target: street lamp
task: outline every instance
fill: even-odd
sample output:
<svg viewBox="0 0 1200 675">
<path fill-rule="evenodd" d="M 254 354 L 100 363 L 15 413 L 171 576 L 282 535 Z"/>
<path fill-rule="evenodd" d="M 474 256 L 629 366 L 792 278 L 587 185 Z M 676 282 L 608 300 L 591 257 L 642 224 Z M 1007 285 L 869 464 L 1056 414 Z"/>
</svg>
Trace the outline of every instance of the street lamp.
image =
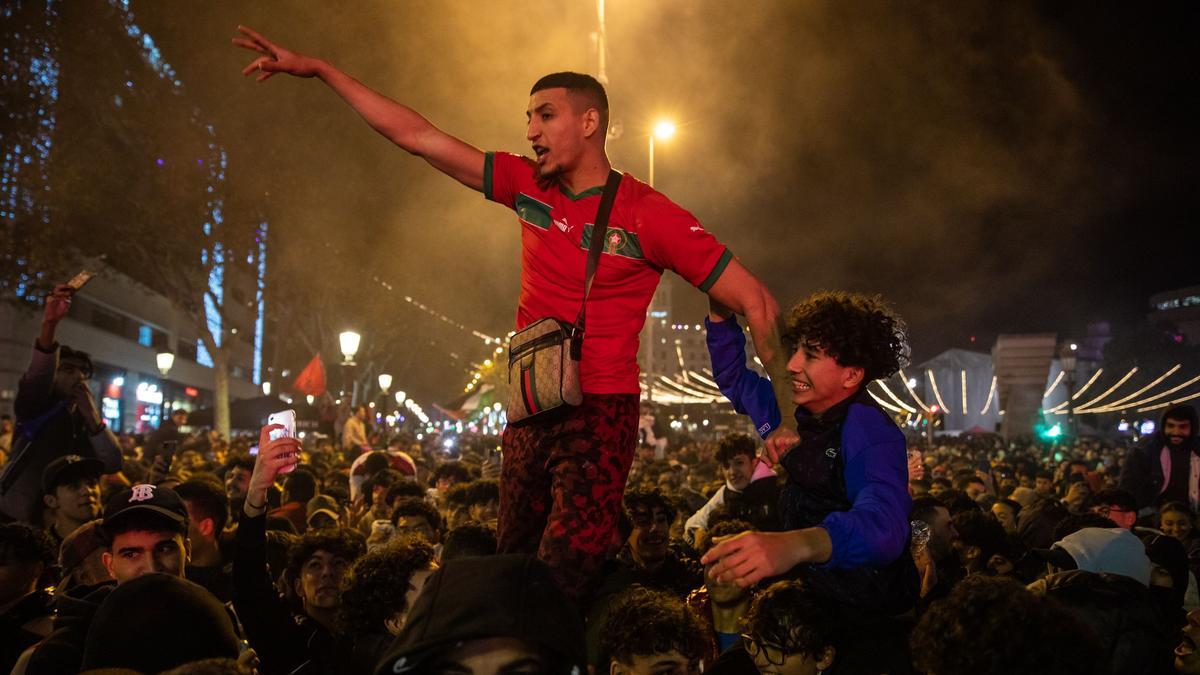
<svg viewBox="0 0 1200 675">
<path fill-rule="evenodd" d="M 359 348 L 361 339 L 361 335 L 353 331 L 345 331 L 339 334 L 339 342 L 341 351 L 344 356 L 344 365 L 355 365 L 353 359 Z"/>
<path fill-rule="evenodd" d="M 401 390 L 395 392 L 395 399 L 398 405 L 404 405 L 405 401 L 407 397 L 405 391 Z"/>
<path fill-rule="evenodd" d="M 1060 354 L 1060 365 L 1065 375 L 1067 392 L 1068 414 L 1067 427 L 1073 439 L 1076 435 L 1075 425 L 1076 421 L 1073 404 L 1075 371 L 1077 364 L 1077 350 L 1078 346 L 1075 342 L 1065 345 Z"/>
<path fill-rule="evenodd" d="M 159 370 L 163 377 L 166 378 L 173 365 L 175 355 L 170 352 L 161 352 L 156 354 L 156 363 Z"/>
<path fill-rule="evenodd" d="M 380 373 L 378 376 L 378 383 L 383 394 L 386 395 L 393 381 L 392 375 L 387 373 Z"/>
<path fill-rule="evenodd" d="M 264 396 L 269 396 L 271 393 L 271 389 L 272 389 L 270 381 L 264 381 L 262 384 L 262 389 Z"/>
<path fill-rule="evenodd" d="M 652 188 L 654 184 L 654 144 L 656 137 L 660 140 L 668 140 L 675 134 L 676 130 L 675 124 L 667 120 L 661 120 L 655 124 L 652 132 L 649 137 L 649 160 L 648 183 Z"/>
</svg>

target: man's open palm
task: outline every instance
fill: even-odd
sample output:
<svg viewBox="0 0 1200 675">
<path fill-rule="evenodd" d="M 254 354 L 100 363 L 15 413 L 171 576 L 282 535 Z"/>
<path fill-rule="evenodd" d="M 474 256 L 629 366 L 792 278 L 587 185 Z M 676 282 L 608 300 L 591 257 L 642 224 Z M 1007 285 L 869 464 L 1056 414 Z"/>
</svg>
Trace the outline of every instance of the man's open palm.
<svg viewBox="0 0 1200 675">
<path fill-rule="evenodd" d="M 273 43 L 249 27 L 239 25 L 237 30 L 246 37 L 236 37 L 231 40 L 234 45 L 262 54 L 243 69 L 242 74 L 248 76 L 257 72 L 256 81 L 264 81 L 276 73 L 281 72 L 300 77 L 312 77 L 316 75 L 319 60 L 289 51 Z"/>
</svg>

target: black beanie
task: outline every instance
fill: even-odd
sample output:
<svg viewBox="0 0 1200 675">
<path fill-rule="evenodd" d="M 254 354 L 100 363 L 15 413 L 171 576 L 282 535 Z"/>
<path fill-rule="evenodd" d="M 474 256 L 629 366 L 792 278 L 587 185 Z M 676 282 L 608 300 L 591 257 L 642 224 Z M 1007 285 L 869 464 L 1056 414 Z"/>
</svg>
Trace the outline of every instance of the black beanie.
<svg viewBox="0 0 1200 675">
<path fill-rule="evenodd" d="M 216 657 L 235 658 L 239 655 L 239 644 L 229 615 L 222 604 L 203 587 L 175 576 L 155 573 L 142 576 L 120 585 L 111 592 L 98 609 L 87 635 L 82 665 L 84 670 L 99 668 L 127 668 L 146 673 L 156 673 L 195 661 Z"/>
</svg>

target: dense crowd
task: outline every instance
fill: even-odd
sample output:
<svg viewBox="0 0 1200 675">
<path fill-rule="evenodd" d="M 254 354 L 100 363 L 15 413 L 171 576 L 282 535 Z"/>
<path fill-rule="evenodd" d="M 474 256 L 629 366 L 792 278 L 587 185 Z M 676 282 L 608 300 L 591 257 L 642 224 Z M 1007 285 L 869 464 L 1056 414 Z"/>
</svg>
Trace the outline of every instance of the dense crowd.
<svg viewBox="0 0 1200 675">
<path fill-rule="evenodd" d="M 760 459 L 759 442 L 747 434 L 641 446 L 629 476 L 623 517 L 598 589 L 584 606 L 562 594 L 542 563 L 524 556 L 495 554 L 500 461 L 495 437 L 462 435 L 449 451 L 440 437 L 386 436 L 359 407 L 339 438 L 312 436 L 302 445 L 296 470 L 275 474 L 268 434 L 225 440 L 210 430 L 188 430 L 183 412 L 149 436 L 119 434 L 120 470 L 108 471 L 100 459 L 67 454 L 41 471 L 41 507 L 31 520 L 0 525 L 0 671 L 32 674 L 88 671 L 158 673 L 371 673 L 382 660 L 392 672 L 569 672 L 586 664 L 599 672 L 661 673 L 854 672 L 863 650 L 890 650 L 888 672 L 967 673 L 1003 672 L 1116 673 L 1199 672 L 1186 611 L 1199 608 L 1200 543 L 1187 493 L 1171 495 L 1171 471 L 1149 503 L 1139 503 L 1128 475 L 1130 448 L 1095 440 L 1070 444 L 1006 443 L 992 434 L 909 441 L 913 566 L 921 581 L 918 608 L 891 619 L 899 629 L 873 630 L 853 610 L 787 575 L 747 586 L 715 580 L 701 560 L 712 544 L 746 531 L 780 529 L 778 502 L 783 476 Z M 1158 432 L 1144 445 L 1170 448 L 1171 439 Z M 1194 423 L 1194 413 L 1181 408 L 1169 413 Z"/>
</svg>

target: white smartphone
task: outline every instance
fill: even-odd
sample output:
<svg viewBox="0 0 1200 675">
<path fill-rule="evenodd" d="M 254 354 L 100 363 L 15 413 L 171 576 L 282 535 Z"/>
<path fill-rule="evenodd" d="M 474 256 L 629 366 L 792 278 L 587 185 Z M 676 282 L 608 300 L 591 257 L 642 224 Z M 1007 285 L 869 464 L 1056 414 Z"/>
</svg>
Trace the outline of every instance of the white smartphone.
<svg viewBox="0 0 1200 675">
<path fill-rule="evenodd" d="M 270 433 L 270 439 L 273 440 L 280 438 L 294 438 L 296 434 L 296 416 L 294 410 L 289 409 L 282 411 L 270 414 L 267 421 L 269 425 L 281 425 L 285 428 L 272 430 Z M 293 471 L 296 467 L 299 461 L 299 457 L 292 457 L 295 461 L 280 468 L 279 473 L 285 473 Z"/>
</svg>

